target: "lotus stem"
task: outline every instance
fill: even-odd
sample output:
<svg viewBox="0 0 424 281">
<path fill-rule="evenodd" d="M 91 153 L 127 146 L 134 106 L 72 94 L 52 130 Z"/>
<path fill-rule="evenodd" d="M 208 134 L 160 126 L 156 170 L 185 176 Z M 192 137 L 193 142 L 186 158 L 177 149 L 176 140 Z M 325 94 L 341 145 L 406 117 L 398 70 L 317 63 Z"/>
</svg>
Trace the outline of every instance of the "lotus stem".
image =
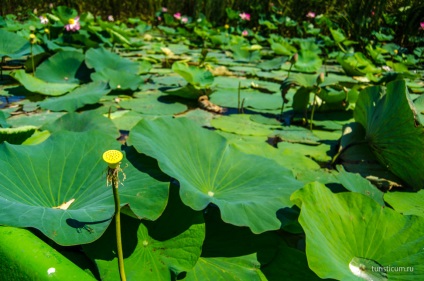
<svg viewBox="0 0 424 281">
<path fill-rule="evenodd" d="M 35 66 L 34 61 L 33 48 L 33 44 L 30 44 L 31 60 L 32 65 L 32 69 L 33 73 L 32 71 L 33 76 L 35 76 Z"/>
<path fill-rule="evenodd" d="M 310 120 L 310 130 L 313 131 L 313 119 L 315 110 L 316 102 L 317 93 L 315 91 L 313 102 L 312 110 Z"/>
<path fill-rule="evenodd" d="M 241 87 L 241 83 L 239 80 L 238 91 L 238 113 L 242 112 L 241 111 L 240 106 L 241 105 L 240 103 L 241 99 L 240 101 L 241 96 L 240 95 Z"/>
<path fill-rule="evenodd" d="M 120 202 L 118 190 L 119 184 L 119 180 L 118 180 L 116 175 L 116 177 L 112 177 L 112 187 L 115 204 L 115 215 L 116 235 L 117 249 L 119 270 L 121 281 L 126 281 L 125 269 L 124 268 L 124 263 L 121 233 L 120 209 Z"/>
<path fill-rule="evenodd" d="M 120 162 L 123 158 L 123 154 L 117 150 L 107 150 L 103 155 L 103 160 L 108 164 L 107 173 L 107 185 L 111 184 L 113 192 L 114 199 L 115 205 L 115 216 L 116 236 L 117 252 L 118 258 L 118 262 L 120 277 L 121 281 L 126 281 L 126 277 L 125 273 L 122 243 L 121 227 L 120 214 L 120 200 L 118 191 L 119 185 L 119 172 L 123 172 L 120 166 Z M 124 178 L 125 180 L 125 173 Z"/>
</svg>

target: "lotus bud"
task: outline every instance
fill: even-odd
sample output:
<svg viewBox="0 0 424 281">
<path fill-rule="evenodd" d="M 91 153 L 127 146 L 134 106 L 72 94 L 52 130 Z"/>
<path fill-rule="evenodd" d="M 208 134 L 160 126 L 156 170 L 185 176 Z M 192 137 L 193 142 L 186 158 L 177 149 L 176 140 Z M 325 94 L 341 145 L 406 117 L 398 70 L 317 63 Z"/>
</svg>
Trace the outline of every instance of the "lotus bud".
<svg viewBox="0 0 424 281">
<path fill-rule="evenodd" d="M 291 63 L 293 64 L 297 62 L 298 60 L 298 53 L 296 53 L 292 56 Z"/>
<path fill-rule="evenodd" d="M 36 42 L 36 38 L 35 34 L 31 33 L 29 36 L 29 40 L 31 44 L 35 44 Z"/>
<path fill-rule="evenodd" d="M 319 85 L 323 83 L 325 78 L 325 74 L 324 73 L 320 73 L 317 78 L 316 81 L 317 85 Z"/>
</svg>

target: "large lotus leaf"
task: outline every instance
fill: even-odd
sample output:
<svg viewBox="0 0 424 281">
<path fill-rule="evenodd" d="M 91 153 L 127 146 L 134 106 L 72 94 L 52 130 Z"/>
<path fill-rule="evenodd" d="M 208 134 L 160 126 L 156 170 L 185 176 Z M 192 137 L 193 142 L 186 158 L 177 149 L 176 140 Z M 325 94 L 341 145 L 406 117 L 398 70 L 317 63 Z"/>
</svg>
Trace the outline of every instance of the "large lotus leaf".
<svg viewBox="0 0 424 281">
<path fill-rule="evenodd" d="M 228 144 L 224 137 L 220 136 L 216 133 L 202 128 L 194 121 L 183 118 L 163 118 L 154 120 L 141 120 L 133 129 L 128 141 L 134 145 L 137 150 L 157 159 L 162 170 L 179 181 L 181 186 L 180 195 L 184 203 L 196 210 L 202 210 L 212 202 L 220 208 L 223 220 L 234 225 L 250 227 L 255 234 L 280 227 L 280 223 L 276 216 L 277 209 L 292 206 L 287 197 L 301 185 L 291 176 L 291 171 L 278 165 L 273 165 L 274 161 L 259 156 L 245 154 Z"/>
<path fill-rule="evenodd" d="M 59 118 L 66 113 L 60 112 L 52 112 L 46 111 L 44 112 L 37 113 L 26 115 L 28 114 L 21 114 L 8 118 L 8 123 L 13 127 L 17 127 L 29 125 L 38 127 L 38 128 L 45 124 L 53 121 Z"/>
<path fill-rule="evenodd" d="M 291 44 L 285 41 L 281 41 L 283 42 L 275 42 L 271 43 L 271 47 L 274 52 L 278 55 L 290 56 L 294 54 L 297 50 L 294 46 L 290 45 Z"/>
<path fill-rule="evenodd" d="M 134 73 L 108 68 L 106 68 L 91 74 L 91 79 L 94 81 L 101 81 L 109 84 L 112 89 L 116 89 L 127 90 L 125 89 L 137 90 L 139 86 L 143 83 L 142 77 Z"/>
<path fill-rule="evenodd" d="M 189 66 L 187 63 L 178 61 L 172 65 L 172 70 L 182 76 L 186 81 L 197 89 L 201 89 L 208 88 L 212 85 L 214 81 L 214 77 L 210 71 L 193 66 Z"/>
<path fill-rule="evenodd" d="M 184 281 L 213 281 L 217 280 L 234 281 L 246 280 L 247 281 L 261 281 L 259 269 L 260 265 L 257 261 L 257 256 L 254 254 L 237 257 L 215 257 L 205 258 L 201 257 L 196 264 L 192 271 L 188 272 Z"/>
<path fill-rule="evenodd" d="M 364 142 L 365 136 L 365 131 L 362 125 L 356 122 L 352 122 L 343 127 L 343 133 L 340 142 L 340 146 L 338 154 L 341 162 L 347 171 L 354 173 L 359 173 L 361 176 L 366 177 L 372 176 L 389 180 L 395 182 L 402 182 L 399 178 L 393 175 L 387 168 L 380 164 L 369 146 Z M 383 186 L 385 190 L 390 188 L 390 183 L 389 186 Z"/>
<path fill-rule="evenodd" d="M 316 146 L 295 143 L 285 142 L 278 142 L 278 149 L 282 151 L 283 153 L 291 151 L 297 154 L 303 155 L 311 158 L 318 162 L 327 163 L 332 160 L 331 153 L 331 145 L 323 143 Z"/>
<path fill-rule="evenodd" d="M 424 204 L 423 206 L 424 198 L 424 190 L 420 190 L 420 191 L 416 193 L 410 192 L 388 192 L 384 194 L 384 200 L 392 207 L 398 212 L 407 215 L 414 215 L 424 217 Z"/>
<path fill-rule="evenodd" d="M 362 76 L 368 73 L 378 73 L 382 71 L 373 65 L 371 61 L 367 59 L 363 53 L 357 52 L 353 54 L 347 54 L 338 56 L 337 59 L 340 64 L 347 75 L 354 76 Z"/>
<path fill-rule="evenodd" d="M 22 37 L 14 33 L 7 31 L 3 29 L 0 29 L 0 58 L 7 56 L 13 58 L 17 58 L 21 57 L 30 53 L 30 49 L 29 40 L 26 40 Z"/>
<path fill-rule="evenodd" d="M 228 107 L 237 108 L 240 102 L 240 107 L 243 100 L 243 107 L 246 107 L 258 109 L 277 109 L 281 108 L 282 101 L 281 94 L 264 94 L 257 90 L 248 90 L 242 89 L 240 92 L 240 101 L 238 97 L 238 92 L 237 87 L 233 89 L 221 89 L 211 94 L 211 102 L 212 102 L 221 106 Z"/>
<path fill-rule="evenodd" d="M 344 187 L 348 190 L 355 192 L 360 193 L 369 197 L 376 201 L 380 205 L 384 207 L 385 205 L 383 198 L 384 193 L 371 184 L 370 182 L 358 174 L 350 173 L 344 170 L 343 166 L 337 166 L 339 173 L 337 176 L 337 178 Z"/>
<path fill-rule="evenodd" d="M 279 243 L 277 248 L 278 250 L 277 254 L 271 263 L 260 269 L 262 270 L 268 281 L 295 280 L 298 281 L 307 281 L 320 280 L 313 271 L 309 268 L 305 253 L 298 250 L 290 247 L 281 239 L 280 243 Z"/>
<path fill-rule="evenodd" d="M 260 50 L 256 49 L 251 46 L 247 45 L 242 44 L 244 43 L 240 43 L 235 45 L 231 45 L 230 48 L 233 53 L 234 60 L 242 62 L 256 62 L 260 60 L 261 56 Z"/>
<path fill-rule="evenodd" d="M 271 262 L 276 254 L 276 250 L 278 243 L 278 236 L 274 233 L 268 232 L 257 235 L 253 234 L 247 227 L 237 227 L 223 222 L 218 209 L 213 207 L 208 209 L 205 214 L 206 230 L 206 237 L 202 249 L 202 256 L 196 264 L 193 270 L 189 271 L 185 280 L 211 281 L 218 280 L 261 280 L 259 270 L 260 266 L 266 266 Z"/>
<path fill-rule="evenodd" d="M 89 68 L 93 68 L 97 71 L 100 71 L 104 69 L 112 69 L 118 72 L 127 72 L 133 74 L 138 74 L 140 66 L 137 62 L 121 57 L 117 54 L 111 52 L 103 48 L 96 49 L 92 48 L 87 51 L 85 55 L 86 63 Z"/>
<path fill-rule="evenodd" d="M 169 203 L 161 217 L 155 221 L 141 221 L 124 215 L 121 219 L 123 248 L 125 269 L 128 280 L 172 280 L 171 277 L 183 271 L 190 271 L 198 260 L 202 250 L 202 244 L 205 237 L 205 226 L 201 212 L 196 212 L 181 203 L 177 192 L 171 192 Z M 94 259 L 98 267 L 102 280 L 107 281 L 119 280 L 119 272 L 116 254 L 116 243 L 115 234 L 115 226 L 113 223 L 99 240 L 84 246 L 84 250 L 90 258 Z"/>
<path fill-rule="evenodd" d="M 205 91 L 197 89 L 193 86 L 190 84 L 188 84 L 183 87 L 168 89 L 163 92 L 169 95 L 185 98 L 185 99 L 198 100 L 200 96 L 206 95 Z"/>
<path fill-rule="evenodd" d="M 120 110 L 110 114 L 110 118 L 118 129 L 120 130 L 124 130 L 129 131 L 143 118 L 143 115 L 139 113 L 133 111 L 127 110 Z M 105 114 L 106 118 L 108 114 Z"/>
<path fill-rule="evenodd" d="M 315 72 L 319 70 L 322 65 L 322 61 L 316 52 L 308 50 L 301 50 L 299 53 L 297 62 L 294 64 L 294 68 L 299 71 L 306 72 Z"/>
<path fill-rule="evenodd" d="M 98 102 L 102 96 L 107 95 L 111 90 L 106 83 L 100 82 L 94 82 L 82 85 L 74 90 L 68 94 L 60 97 L 55 97 L 49 98 L 39 103 L 39 106 L 44 109 L 48 109 L 54 111 L 60 111 L 64 110 L 70 112 L 74 111 L 88 104 L 93 104 Z"/>
<path fill-rule="evenodd" d="M 51 132 L 56 132 L 64 130 L 75 132 L 89 132 L 93 130 L 99 131 L 103 134 L 109 135 L 112 138 L 117 138 L 119 134 L 118 130 L 112 121 L 95 111 L 86 111 L 79 113 L 73 112 L 66 114 L 55 120 L 51 122 L 44 124 L 42 127 L 43 130 L 47 130 Z"/>
<path fill-rule="evenodd" d="M 181 103 L 177 102 L 175 98 L 170 96 L 164 95 L 160 92 L 145 92 L 137 94 L 135 99 L 125 100 L 119 103 L 121 107 L 126 109 L 130 109 L 136 112 L 151 115 L 170 115 L 178 113 L 183 112 L 187 110 L 187 106 Z"/>
<path fill-rule="evenodd" d="M 313 134 L 310 130 L 302 127 L 291 126 L 287 126 L 289 127 L 283 127 L 283 130 L 278 130 L 274 131 L 273 136 L 278 137 L 283 141 L 293 143 L 300 143 L 312 145 L 319 145 L 320 143 L 320 138 L 318 138 L 314 133 L 319 132 L 315 130 Z"/>
<path fill-rule="evenodd" d="M 424 276 L 424 218 L 413 216 L 404 216 L 388 208 L 383 208 L 372 199 L 359 193 L 345 192 L 334 194 L 322 184 L 316 182 L 307 185 L 293 194 L 291 198 L 301 210 L 299 221 L 306 233 L 306 252 L 310 268 L 321 278 L 333 278 L 339 280 L 356 280 L 360 277 L 365 280 L 422 280 Z"/>
<path fill-rule="evenodd" d="M 216 128 L 223 131 L 237 134 L 242 135 L 265 136 L 272 134 L 272 130 L 281 126 L 271 126 L 265 125 L 255 122 L 251 120 L 249 115 L 245 114 L 240 114 L 238 115 L 223 116 L 211 120 L 211 125 Z"/>
<path fill-rule="evenodd" d="M 383 88 L 379 86 L 369 87 L 362 91 L 358 100 L 354 114 L 355 120 L 361 124 L 365 129 L 366 134 L 365 139 L 373 152 L 381 164 L 386 167 L 394 174 L 406 182 L 413 188 L 417 190 L 424 187 L 424 173 L 422 172 L 424 164 L 424 129 L 422 124 L 417 120 L 415 108 L 409 98 L 405 81 L 399 80 L 388 83 L 385 93 Z"/>
<path fill-rule="evenodd" d="M 248 154 L 253 154 L 263 156 L 273 160 L 280 165 L 293 171 L 295 175 L 299 174 L 305 170 L 316 170 L 320 168 L 320 167 L 316 162 L 305 156 L 299 153 L 295 150 L 287 150 L 283 151 L 275 148 L 263 141 L 264 142 L 258 143 L 234 142 L 235 146 L 242 151 Z"/>
<path fill-rule="evenodd" d="M 53 83 L 47 82 L 31 75 L 26 73 L 25 70 L 20 69 L 12 73 L 12 76 L 16 79 L 28 90 L 32 92 L 38 93 L 43 95 L 56 96 L 62 95 L 72 90 L 78 86 L 78 83 Z"/>
<path fill-rule="evenodd" d="M 0 224 L 21 227 L 33 227 L 38 229 L 48 237 L 61 245 L 70 245 L 88 243 L 98 239 L 110 224 L 114 211 L 114 202 L 111 187 L 106 187 L 104 171 L 107 165 L 100 159 L 103 152 L 109 149 L 119 149 L 119 144 L 114 139 L 95 131 L 82 133 L 68 132 L 60 132 L 52 135 L 45 141 L 38 145 L 24 146 L 4 143 L 0 145 L 1 160 L 0 187 Z M 137 216 L 152 219 L 158 218 L 165 208 L 168 194 L 168 183 L 151 177 L 151 172 L 145 169 L 140 170 L 124 159 L 122 166 L 127 178 L 120 187 L 121 204 L 131 204 L 132 209 Z M 67 209 L 54 208 L 66 203 L 71 203 Z M 147 161 L 140 157 L 138 162 Z"/>
<path fill-rule="evenodd" d="M 77 76 L 78 76 L 78 70 L 82 67 L 84 59 L 84 55 L 80 52 L 74 51 L 62 51 L 55 54 L 38 66 L 35 72 L 35 77 L 44 81 L 52 83 L 79 84 L 80 80 Z"/>
<path fill-rule="evenodd" d="M 287 60 L 287 58 L 285 57 L 276 57 L 276 58 L 262 62 L 256 66 L 264 70 L 268 71 L 272 70 L 281 69 L 282 64 L 284 64 Z"/>
</svg>

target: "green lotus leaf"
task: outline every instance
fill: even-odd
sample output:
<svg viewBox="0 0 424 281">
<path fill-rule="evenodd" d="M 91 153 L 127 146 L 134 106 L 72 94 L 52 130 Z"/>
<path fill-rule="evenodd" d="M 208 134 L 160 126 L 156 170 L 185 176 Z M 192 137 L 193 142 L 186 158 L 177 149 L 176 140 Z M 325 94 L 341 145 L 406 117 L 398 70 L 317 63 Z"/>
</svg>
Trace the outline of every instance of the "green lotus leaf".
<svg viewBox="0 0 424 281">
<path fill-rule="evenodd" d="M 278 55 L 290 56 L 297 52 L 297 49 L 286 41 L 281 41 L 283 42 L 275 42 L 271 43 L 271 49 Z"/>
<path fill-rule="evenodd" d="M 222 221 L 218 208 L 210 207 L 205 214 L 206 230 L 206 237 L 202 247 L 202 256 L 191 271 L 187 272 L 186 280 L 211 281 L 216 280 L 261 280 L 259 270 L 260 266 L 266 266 L 272 261 L 276 254 L 276 250 L 278 243 L 278 237 L 275 233 L 267 232 L 257 235 L 253 234 L 247 227 L 237 227 L 233 225 L 227 224 Z"/>
<path fill-rule="evenodd" d="M 337 60 L 340 64 L 347 75 L 354 76 L 363 76 L 369 73 L 380 73 L 381 71 L 379 68 L 375 67 L 371 61 L 367 59 L 363 53 L 357 52 L 353 54 L 346 54 L 338 56 Z"/>
<path fill-rule="evenodd" d="M 193 270 L 188 272 L 184 281 L 213 281 L 217 280 L 236 281 L 242 280 L 251 281 L 261 281 L 260 273 L 259 269 L 260 265 L 257 261 L 257 256 L 254 254 L 238 257 L 213 257 L 205 258 L 201 257 L 196 264 Z"/>
<path fill-rule="evenodd" d="M 234 60 L 241 62 L 256 62 L 260 60 L 261 56 L 260 50 L 258 50 L 254 48 L 253 49 L 251 45 L 246 45 L 246 43 L 241 42 L 241 43 L 230 45 L 230 48 L 233 53 L 233 56 Z"/>
<path fill-rule="evenodd" d="M 187 106 L 183 104 L 176 101 L 175 97 L 164 95 L 160 92 L 145 92 L 141 93 L 137 93 L 135 99 L 125 100 L 119 103 L 120 106 L 125 109 L 130 109 L 136 112 L 151 115 L 172 115 L 178 113 L 183 112 L 187 110 Z"/>
<path fill-rule="evenodd" d="M 263 110 L 270 109 L 277 109 L 281 108 L 282 99 L 281 98 L 281 94 L 278 93 L 274 94 L 264 94 L 259 91 L 255 90 L 248 90 L 242 89 L 240 93 L 240 107 L 243 100 L 243 107 L 246 107 Z M 236 108 L 239 106 L 238 91 L 237 89 L 222 89 L 224 90 L 219 90 L 211 94 L 211 102 L 212 102 L 221 106 L 228 107 Z"/>
<path fill-rule="evenodd" d="M 111 90 L 106 83 L 100 82 L 94 82 L 87 84 L 85 84 L 75 89 L 68 94 L 63 96 L 49 98 L 39 103 L 40 108 L 48 109 L 54 111 L 60 111 L 64 110 L 70 112 L 75 111 L 85 105 L 90 104 L 94 104 L 98 102 L 102 96 L 107 95 Z"/>
<path fill-rule="evenodd" d="M 143 118 L 143 115 L 139 113 L 133 111 L 125 110 L 120 110 L 115 112 L 110 115 L 110 118 L 118 129 L 120 130 L 124 130 L 129 131 Z"/>
<path fill-rule="evenodd" d="M 19 58 L 30 53 L 30 44 L 29 40 L 26 40 L 22 37 L 14 33 L 7 31 L 3 29 L 0 29 L 0 38 L 2 38 L 0 41 L 0 58 L 7 56 L 13 59 Z"/>
<path fill-rule="evenodd" d="M 32 135 L 36 131 L 37 127 L 33 126 L 21 126 L 23 127 L 11 128 L 0 128 L 0 143 L 5 142 L 5 141 L 11 144 L 20 144 L 23 142 Z"/>
<path fill-rule="evenodd" d="M 415 193 L 413 192 L 388 192 L 384 194 L 384 200 L 393 208 L 398 212 L 404 215 L 414 215 L 424 217 L 424 205 L 421 203 L 424 202 L 424 190 L 419 190 L 421 191 Z"/>
<path fill-rule="evenodd" d="M 284 153 L 285 152 L 293 151 L 297 154 L 303 155 L 311 158 L 318 162 L 324 163 L 328 163 L 332 159 L 331 154 L 331 145 L 323 143 L 319 145 L 308 145 L 296 143 L 284 142 L 278 142 L 278 149 Z"/>
<path fill-rule="evenodd" d="M 276 58 L 262 62 L 256 66 L 264 70 L 268 71 L 272 70 L 281 69 L 282 64 L 284 64 L 287 60 L 287 58 L 285 57 L 276 57 Z"/>
<path fill-rule="evenodd" d="M 424 276 L 424 256 L 423 252 L 424 244 L 424 218 L 413 216 L 404 216 L 388 208 L 383 208 L 371 198 L 358 193 L 345 192 L 334 194 L 322 184 L 316 182 L 307 185 L 293 194 L 291 198 L 301 210 L 299 221 L 306 233 L 306 252 L 309 266 L 321 279 L 332 278 L 339 280 L 355 280 L 360 277 L 365 280 L 421 280 Z M 375 277 L 376 272 L 382 274 Z M 383 278 L 383 272 L 388 278 Z"/>
<path fill-rule="evenodd" d="M 290 127 L 283 127 L 282 126 L 283 130 L 280 130 L 274 131 L 273 136 L 278 137 L 283 141 L 293 143 L 297 143 L 313 145 L 318 145 L 320 144 L 320 140 L 316 135 L 306 128 L 293 126 L 288 126 Z"/>
<path fill-rule="evenodd" d="M 1 111 L 0 112 L 0 127 L 3 128 L 7 128 L 11 126 L 7 123 L 6 119 L 8 116 L 5 112 Z"/>
<path fill-rule="evenodd" d="M 105 83 L 109 83 L 110 89 L 119 89 L 123 90 L 130 89 L 134 91 L 138 89 L 139 86 L 143 83 L 143 79 L 139 75 L 132 73 L 121 71 L 114 69 L 106 68 L 91 74 L 91 79 L 94 81 L 100 81 Z"/>
<path fill-rule="evenodd" d="M 76 10 L 75 9 L 64 6 L 58 6 L 58 7 L 52 10 L 53 15 L 57 17 L 63 24 L 68 24 L 68 20 L 71 18 L 75 18 L 78 14 Z"/>
<path fill-rule="evenodd" d="M 400 182 L 402 180 L 395 176 L 385 167 L 381 165 L 373 153 L 369 145 L 364 142 L 365 136 L 365 131 L 362 125 L 356 122 L 352 122 L 343 127 L 343 134 L 340 140 L 340 146 L 338 154 L 341 161 L 346 170 L 352 173 L 358 173 L 364 177 L 372 176 L 382 178 L 396 182 Z M 390 186 L 383 186 L 383 189 L 390 189 Z"/>
<path fill-rule="evenodd" d="M 265 136 L 272 134 L 272 130 L 281 126 L 271 126 L 265 125 L 255 122 L 251 120 L 249 115 L 245 114 L 240 114 L 238 115 L 223 116 L 211 120 L 211 125 L 216 128 L 223 131 L 237 134 L 242 135 Z"/>
<path fill-rule="evenodd" d="M 75 132 L 89 132 L 93 130 L 99 131 L 103 134 L 108 135 L 112 138 L 116 139 L 119 135 L 118 130 L 112 121 L 104 116 L 95 111 L 85 111 L 80 113 L 72 112 L 68 113 L 53 121 L 45 124 L 42 127 L 43 130 L 47 130 L 53 133 L 65 130 Z"/>
<path fill-rule="evenodd" d="M 79 84 L 80 80 L 78 76 L 78 72 L 83 66 L 84 56 L 81 52 L 75 51 L 60 51 L 49 58 L 36 68 L 35 77 L 44 81 L 52 83 L 69 84 Z"/>
<path fill-rule="evenodd" d="M 256 143 L 234 142 L 234 145 L 243 152 L 249 154 L 253 154 L 261 156 L 266 157 L 275 161 L 280 165 L 293 171 L 294 174 L 296 175 L 304 171 L 305 169 L 310 171 L 319 169 L 320 167 L 316 162 L 305 156 L 301 154 L 296 150 L 278 150 L 264 141 L 258 144 Z"/>
<path fill-rule="evenodd" d="M 77 87 L 78 87 L 78 83 L 55 83 L 47 82 L 31 75 L 26 73 L 25 70 L 20 69 L 12 73 L 12 76 L 20 82 L 27 90 L 44 95 L 53 96 L 57 96 L 62 95 L 72 90 Z"/>
<path fill-rule="evenodd" d="M 339 172 L 337 176 L 338 181 L 348 190 L 355 192 L 360 193 L 373 199 L 380 205 L 384 207 L 385 205 L 383 198 L 384 193 L 371 184 L 370 182 L 358 174 L 350 173 L 345 171 L 342 165 L 336 167 Z"/>
<path fill-rule="evenodd" d="M 41 143 L 50 137 L 51 133 L 48 131 L 35 131 L 34 134 L 33 134 L 22 143 L 24 145 L 32 145 Z"/>
<path fill-rule="evenodd" d="M 155 221 L 141 221 L 125 215 L 121 217 L 123 250 L 126 275 L 129 280 L 172 280 L 170 276 L 175 276 L 181 272 L 191 270 L 198 260 L 202 250 L 202 244 L 205 237 L 205 226 L 201 212 L 196 212 L 183 204 L 179 198 L 177 188 L 175 193 L 171 188 L 169 203 L 161 217 Z M 94 259 L 98 267 L 102 280 L 109 281 L 119 280 L 119 272 L 116 254 L 116 242 L 110 243 L 115 240 L 115 224 L 112 224 L 101 238 L 93 243 L 84 246 L 84 250 L 90 258 Z"/>
<path fill-rule="evenodd" d="M 138 74 L 139 68 L 139 63 L 122 57 L 103 48 L 98 48 L 96 49 L 92 48 L 87 51 L 85 55 L 85 59 L 86 63 L 89 68 L 93 68 L 97 71 L 101 71 L 104 69 L 112 69 L 118 72 L 127 72 L 133 74 Z"/>
<path fill-rule="evenodd" d="M 322 61 L 316 52 L 310 51 L 311 50 L 306 50 L 302 49 L 299 53 L 297 62 L 294 64 L 294 68 L 299 71 L 306 72 L 317 72 L 320 68 L 322 65 Z"/>
<path fill-rule="evenodd" d="M 365 140 L 380 163 L 416 190 L 420 189 L 424 187 L 424 173 L 421 172 L 424 165 L 424 130 L 423 125 L 419 123 L 416 114 L 416 110 L 413 104 L 410 100 L 405 81 L 399 80 L 388 84 L 385 90 L 379 86 L 369 87 L 362 91 L 359 97 L 354 114 L 355 120 L 361 124 L 365 129 Z"/>
<path fill-rule="evenodd" d="M 305 253 L 293 248 L 289 247 L 284 240 L 280 239 L 277 248 L 277 253 L 272 262 L 261 269 L 268 281 L 288 280 L 307 281 L 320 280 L 313 271 L 309 268 Z"/>
<path fill-rule="evenodd" d="M 291 171 L 278 165 L 273 165 L 273 161 L 259 156 L 244 154 L 228 143 L 225 138 L 215 133 L 202 128 L 194 121 L 183 118 L 161 118 L 154 120 L 141 120 L 133 129 L 129 138 L 128 142 L 134 145 L 137 150 L 157 159 L 162 170 L 169 175 L 177 179 L 181 186 L 180 195 L 184 203 L 195 210 L 203 210 L 211 203 L 216 205 L 220 208 L 223 220 L 228 223 L 240 226 L 248 226 L 255 234 L 280 227 L 280 223 L 276 216 L 277 209 L 292 206 L 288 199 L 289 195 L 301 185 L 291 176 Z M 177 137 L 164 137 L 163 132 L 170 136 L 179 136 Z M 237 159 L 236 164 L 233 159 Z"/>
<path fill-rule="evenodd" d="M 197 89 L 203 89 L 208 88 L 212 85 L 214 81 L 214 77 L 210 71 L 193 66 L 189 66 L 186 62 L 176 61 L 172 66 L 172 70 L 181 76 L 190 84 Z"/>
<path fill-rule="evenodd" d="M 13 145 L 5 143 L 0 144 L 0 152 L 3 156 L 0 160 L 1 169 L 0 176 L 0 224 L 19 227 L 33 227 L 38 229 L 49 238 L 61 245 L 72 245 L 92 242 L 100 237 L 110 223 L 114 212 L 114 202 L 111 187 L 106 187 L 104 172 L 107 166 L 102 160 L 101 156 L 104 151 L 111 149 L 119 149 L 119 144 L 112 138 L 97 131 L 79 133 L 63 131 L 53 134 L 45 141 L 40 144 L 31 146 Z M 137 162 L 130 162 L 126 159 L 122 160 L 126 179 L 120 187 L 121 204 L 131 204 L 132 209 L 137 216 L 152 219 L 158 218 L 165 208 L 168 194 L 168 183 L 162 178 L 149 176 L 151 172 L 139 166 L 145 159 L 138 157 Z M 65 209 L 56 208 L 65 203 L 71 204 Z"/>
<path fill-rule="evenodd" d="M 44 112 L 36 113 L 28 115 L 24 114 L 20 114 L 15 116 L 13 116 L 7 119 L 9 124 L 13 127 L 18 127 L 30 125 L 39 128 L 45 124 L 53 121 L 61 117 L 65 113 L 61 112 L 49 112 L 48 111 Z"/>
</svg>

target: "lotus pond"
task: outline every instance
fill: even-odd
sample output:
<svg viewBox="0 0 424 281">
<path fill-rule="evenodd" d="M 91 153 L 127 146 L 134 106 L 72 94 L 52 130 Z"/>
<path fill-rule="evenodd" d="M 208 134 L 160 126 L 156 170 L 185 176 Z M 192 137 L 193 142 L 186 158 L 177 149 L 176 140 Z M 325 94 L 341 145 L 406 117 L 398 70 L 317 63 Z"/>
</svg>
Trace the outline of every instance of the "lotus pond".
<svg viewBox="0 0 424 281">
<path fill-rule="evenodd" d="M 273 26 L 296 24 L 281 21 L 276 13 L 272 21 L 259 21 L 262 31 L 229 26 L 214 27 L 204 18 L 195 19 L 162 11 L 158 14 L 164 21 L 151 24 L 136 18 L 123 22 L 108 21 L 65 7 L 58 7 L 40 17 L 33 15 L 22 21 L 11 15 L 0 19 L 0 54 L 2 58 L 0 88 L 0 237 L 0 274 L 22 280 L 35 276 L 36 280 L 120 280 L 117 251 L 114 196 L 110 186 L 110 170 L 101 157 L 106 150 L 119 150 L 125 155 L 119 164 L 119 154 L 110 156 L 118 164 L 113 167 L 119 191 L 123 254 L 126 276 L 130 280 L 424 280 L 424 110 L 423 47 L 407 49 L 394 43 L 385 33 L 364 47 L 350 40 L 341 29 L 322 16 L 297 25 L 303 36 L 291 38 L 280 36 Z M 40 247 L 47 253 L 31 261 L 31 249 Z M 57 266 L 41 260 L 56 257 Z"/>
</svg>

